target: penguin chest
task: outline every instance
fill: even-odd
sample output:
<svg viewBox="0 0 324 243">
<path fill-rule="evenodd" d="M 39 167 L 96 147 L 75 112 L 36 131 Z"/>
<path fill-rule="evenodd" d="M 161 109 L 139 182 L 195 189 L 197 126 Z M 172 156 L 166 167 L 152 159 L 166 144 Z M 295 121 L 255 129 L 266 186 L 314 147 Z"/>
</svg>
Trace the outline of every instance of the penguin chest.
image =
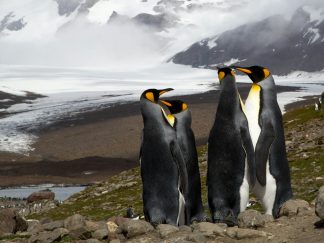
<svg viewBox="0 0 324 243">
<path fill-rule="evenodd" d="M 245 112 L 248 122 L 249 130 L 251 138 L 254 148 L 255 149 L 261 130 L 259 123 L 260 103 L 260 93 L 261 89 L 259 85 L 253 84 L 247 99 L 245 103 Z"/>
</svg>

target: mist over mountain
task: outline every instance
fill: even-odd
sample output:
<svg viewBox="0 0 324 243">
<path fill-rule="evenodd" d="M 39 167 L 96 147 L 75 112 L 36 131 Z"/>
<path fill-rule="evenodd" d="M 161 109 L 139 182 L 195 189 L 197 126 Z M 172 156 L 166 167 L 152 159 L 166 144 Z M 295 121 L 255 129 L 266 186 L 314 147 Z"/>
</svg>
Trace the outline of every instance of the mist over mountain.
<svg viewBox="0 0 324 243">
<path fill-rule="evenodd" d="M 292 70 L 317 71 L 323 69 L 318 60 L 323 46 L 323 4 L 320 0 L 274 1 L 244 0 L 117 0 L 12 0 L 0 2 L 0 64 L 104 68 L 114 71 L 137 70 L 165 63 L 172 58 L 173 62 L 197 67 L 210 68 L 228 62 L 244 64 L 260 64 L 272 67 L 279 73 L 286 73 Z M 301 7 L 307 3 L 310 7 Z"/>
<path fill-rule="evenodd" d="M 175 55 L 172 59 L 173 63 L 189 65 L 195 67 L 214 68 L 218 66 L 235 64 L 245 66 L 253 65 L 257 64 L 268 67 L 276 74 L 286 74 L 296 70 L 311 72 L 318 71 L 324 69 L 323 55 L 324 51 L 324 8 L 320 9 L 316 9 L 310 6 L 303 6 L 296 10 L 290 20 L 285 19 L 283 15 L 275 15 L 260 21 L 242 25 L 234 29 L 222 33 L 213 37 L 207 38 L 195 43 L 186 50 Z"/>
</svg>

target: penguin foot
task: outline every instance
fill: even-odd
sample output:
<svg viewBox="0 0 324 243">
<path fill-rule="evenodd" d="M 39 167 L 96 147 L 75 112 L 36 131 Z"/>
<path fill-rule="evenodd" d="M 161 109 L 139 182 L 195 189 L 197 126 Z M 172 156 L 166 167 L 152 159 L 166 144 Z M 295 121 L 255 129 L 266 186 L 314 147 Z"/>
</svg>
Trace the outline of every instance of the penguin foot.
<svg viewBox="0 0 324 243">
<path fill-rule="evenodd" d="M 233 210 L 229 209 L 221 209 L 223 210 L 216 211 L 213 215 L 213 223 L 224 223 L 228 225 L 229 227 L 236 226 L 237 224 L 237 218 L 234 213 Z"/>
<path fill-rule="evenodd" d="M 166 220 L 164 219 L 158 219 L 150 222 L 153 227 L 155 228 L 160 224 L 165 224 L 166 222 Z"/>
<path fill-rule="evenodd" d="M 190 221 L 191 224 L 195 222 L 207 222 L 211 220 L 207 217 L 207 216 L 203 214 L 198 214 L 200 215 L 193 216 Z"/>
</svg>

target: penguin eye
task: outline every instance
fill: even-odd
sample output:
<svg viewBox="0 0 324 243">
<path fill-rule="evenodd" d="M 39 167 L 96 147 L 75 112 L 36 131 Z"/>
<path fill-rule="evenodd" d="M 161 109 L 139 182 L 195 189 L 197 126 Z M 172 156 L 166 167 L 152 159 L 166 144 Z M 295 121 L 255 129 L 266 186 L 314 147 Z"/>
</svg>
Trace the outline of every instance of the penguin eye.
<svg viewBox="0 0 324 243">
<path fill-rule="evenodd" d="M 154 95 L 152 92 L 147 92 L 145 96 L 146 96 L 146 98 L 152 102 L 155 102 Z"/>
<path fill-rule="evenodd" d="M 270 71 L 268 69 L 264 68 L 263 71 L 264 74 L 264 78 L 266 78 L 270 75 Z"/>
<path fill-rule="evenodd" d="M 225 73 L 221 71 L 220 73 L 219 71 L 218 77 L 220 81 L 225 77 Z"/>
</svg>

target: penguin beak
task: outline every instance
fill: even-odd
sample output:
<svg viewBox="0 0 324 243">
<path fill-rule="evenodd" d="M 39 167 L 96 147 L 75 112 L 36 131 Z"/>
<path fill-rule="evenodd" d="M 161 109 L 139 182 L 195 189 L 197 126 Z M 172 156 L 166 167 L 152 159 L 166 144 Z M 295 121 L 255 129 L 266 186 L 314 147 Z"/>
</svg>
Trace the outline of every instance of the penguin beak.
<svg viewBox="0 0 324 243">
<path fill-rule="evenodd" d="M 175 90 L 172 88 L 168 88 L 166 89 L 159 90 L 159 96 L 160 96 L 167 92 Z"/>
<path fill-rule="evenodd" d="M 165 105 L 169 107 L 172 107 L 172 104 L 166 101 L 162 100 L 159 101 L 161 102 Z"/>
<path fill-rule="evenodd" d="M 247 68 L 240 67 L 236 66 L 233 66 L 231 67 L 242 72 L 246 74 L 252 74 L 252 71 Z"/>
</svg>

